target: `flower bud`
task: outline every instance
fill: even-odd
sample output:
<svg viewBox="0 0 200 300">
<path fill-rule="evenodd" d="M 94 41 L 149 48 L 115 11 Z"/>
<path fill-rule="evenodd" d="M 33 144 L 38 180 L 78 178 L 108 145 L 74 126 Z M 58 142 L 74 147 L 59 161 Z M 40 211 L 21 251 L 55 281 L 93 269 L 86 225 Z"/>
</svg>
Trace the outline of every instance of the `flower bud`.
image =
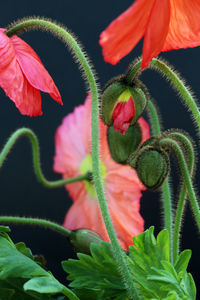
<svg viewBox="0 0 200 300">
<path fill-rule="evenodd" d="M 114 160 L 118 163 L 125 164 L 130 155 L 136 150 L 140 143 L 142 138 L 142 133 L 139 125 L 137 122 L 134 126 L 132 125 L 130 126 L 124 135 L 119 132 L 116 132 L 112 126 L 109 127 L 107 133 L 108 142 L 110 153 L 113 159 Z"/>
<path fill-rule="evenodd" d="M 90 254 L 90 244 L 92 243 L 101 244 L 102 240 L 99 235 L 94 232 L 90 230 L 84 229 L 78 229 L 80 230 L 75 230 L 71 232 L 71 234 L 69 238 L 70 242 L 73 246 L 76 252 L 78 252 L 86 254 Z"/>
<path fill-rule="evenodd" d="M 138 119 L 142 114 L 146 106 L 147 100 L 145 94 L 141 88 L 136 86 L 132 87 L 127 85 L 123 80 L 118 78 L 108 85 L 104 91 L 101 98 L 101 117 L 104 123 L 109 126 L 113 126 L 115 130 L 125 134 L 125 133 L 130 125 L 134 125 Z"/>
<path fill-rule="evenodd" d="M 163 183 L 167 176 L 169 171 L 169 158 L 166 152 L 162 150 L 150 146 L 146 146 L 148 147 L 145 147 L 139 152 L 137 156 L 132 159 L 131 157 L 129 160 L 129 164 L 136 169 L 138 176 L 141 181 L 147 188 L 151 190 L 155 190 L 159 188 Z"/>
</svg>

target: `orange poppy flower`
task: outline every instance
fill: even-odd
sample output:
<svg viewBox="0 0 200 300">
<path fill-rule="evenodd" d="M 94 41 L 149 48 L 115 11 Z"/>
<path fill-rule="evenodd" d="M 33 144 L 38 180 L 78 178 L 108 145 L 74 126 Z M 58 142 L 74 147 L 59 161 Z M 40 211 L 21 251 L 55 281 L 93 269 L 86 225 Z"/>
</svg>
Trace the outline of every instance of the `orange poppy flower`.
<svg viewBox="0 0 200 300">
<path fill-rule="evenodd" d="M 135 170 L 127 165 L 121 165 L 115 162 L 111 157 L 108 146 L 107 139 L 107 127 L 100 119 L 100 153 L 101 161 L 100 165 L 102 178 L 106 195 L 107 202 L 114 228 L 120 243 L 123 249 L 127 250 L 129 245 L 132 244 L 132 237 L 137 235 L 144 230 L 144 222 L 139 212 L 140 206 L 141 191 L 146 189 L 138 178 Z M 68 178 L 80 175 L 92 170 L 91 147 L 91 96 L 88 96 L 85 103 L 76 108 L 73 113 L 64 118 L 62 125 L 58 128 L 55 139 L 56 151 L 54 161 L 54 170 L 63 175 L 63 178 Z M 73 204 L 65 216 L 64 227 L 71 230 L 82 229 L 89 229 L 99 234 L 104 240 L 109 241 L 109 240 L 102 217 L 93 183 L 88 181 L 83 181 L 65 185 L 73 201 Z M 140 117 L 139 124 L 142 130 L 142 142 L 146 140 L 149 136 L 149 127 L 145 120 Z"/>
<path fill-rule="evenodd" d="M 100 40 L 100 44 L 103 49 L 103 54 L 105 61 L 114 64 L 118 63 L 120 59 L 127 55 L 135 46 L 144 35 L 143 51 L 142 68 L 146 68 L 151 60 L 155 57 L 162 51 L 167 51 L 175 49 L 196 47 L 200 45 L 200 0 L 136 0 L 131 6 L 108 26 L 106 30 L 101 33 Z"/>
</svg>

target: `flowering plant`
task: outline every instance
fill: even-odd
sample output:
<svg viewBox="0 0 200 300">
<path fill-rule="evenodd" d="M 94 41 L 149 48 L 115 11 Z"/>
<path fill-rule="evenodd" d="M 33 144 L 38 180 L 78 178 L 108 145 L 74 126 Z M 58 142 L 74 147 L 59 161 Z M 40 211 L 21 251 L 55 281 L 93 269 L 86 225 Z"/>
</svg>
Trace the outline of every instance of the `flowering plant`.
<svg viewBox="0 0 200 300">
<path fill-rule="evenodd" d="M 135 299 L 196 299 L 196 288 L 194 279 L 187 269 L 191 256 L 191 250 L 180 250 L 180 234 L 182 227 L 185 203 L 189 202 L 198 230 L 200 230 L 200 217 L 199 204 L 194 186 L 196 159 L 195 144 L 188 133 L 180 129 L 162 129 L 158 110 L 141 76 L 144 69 L 150 68 L 160 72 L 178 92 L 190 112 L 198 130 L 200 129 L 200 116 L 198 107 L 192 94 L 180 77 L 165 61 L 156 57 L 162 51 L 199 45 L 199 26 L 198 17 L 200 13 L 199 1 L 194 1 L 189 7 L 186 1 L 158 0 L 147 1 L 136 0 L 129 9 L 114 21 L 99 37 L 105 60 L 115 64 L 133 48 L 144 34 L 143 56 L 133 61 L 125 72 L 108 81 L 102 90 L 98 87 L 96 76 L 85 53 L 76 38 L 63 26 L 51 20 L 39 17 L 20 19 L 0 31 L 0 85 L 22 115 L 37 116 L 42 114 L 40 92 L 46 92 L 59 104 L 65 104 L 56 85 L 36 53 L 27 43 L 18 36 L 26 31 L 37 29 L 52 33 L 70 47 L 89 86 L 85 101 L 64 118 L 55 135 L 55 151 L 53 168 L 55 172 L 62 174 L 63 179 L 48 181 L 42 171 L 38 138 L 32 130 L 24 127 L 17 130 L 10 136 L 0 152 L 0 167 L 5 168 L 6 159 L 18 140 L 24 136 L 30 141 L 33 155 L 33 165 L 36 177 L 43 186 L 52 189 L 65 186 L 74 204 L 65 213 L 63 225 L 41 218 L 0 215 L 0 299 L 76 299 L 122 300 Z M 33 255 L 31 250 L 22 242 L 14 243 L 11 238 L 10 229 L 11 224 L 31 225 L 47 228 L 63 235 L 65 244 L 69 241 L 77 256 L 73 259 L 65 257 L 61 264 L 70 283 L 58 281 L 48 269 L 43 256 Z M 145 190 L 152 192 L 157 190 L 161 191 L 163 226 L 158 234 L 154 234 L 154 227 L 145 228 L 140 203 Z M 179 168 L 180 184 L 175 203 L 169 179 L 172 157 Z"/>
</svg>

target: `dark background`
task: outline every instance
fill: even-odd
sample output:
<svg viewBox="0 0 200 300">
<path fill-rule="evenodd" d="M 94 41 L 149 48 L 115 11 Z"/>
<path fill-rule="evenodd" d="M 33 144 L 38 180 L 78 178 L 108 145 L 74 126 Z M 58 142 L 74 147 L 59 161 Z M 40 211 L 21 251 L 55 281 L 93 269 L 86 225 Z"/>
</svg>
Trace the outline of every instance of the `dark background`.
<svg viewBox="0 0 200 300">
<path fill-rule="evenodd" d="M 42 103 L 44 116 L 35 118 L 31 118 L 20 115 L 13 102 L 6 97 L 4 91 L 0 90 L 0 126 L 1 130 L 0 139 L 0 145 L 3 146 L 8 137 L 14 130 L 23 126 L 32 128 L 40 140 L 42 168 L 46 177 L 53 180 L 61 177 L 52 170 L 54 151 L 54 136 L 56 129 L 65 115 L 72 111 L 75 106 L 83 102 L 86 96 L 85 84 L 77 66 L 74 62 L 71 55 L 60 41 L 50 35 L 43 32 L 29 32 L 24 34 L 22 38 L 31 45 L 38 54 L 59 88 L 65 107 L 60 106 L 46 94 L 42 94 Z M 117 0 L 85 1 L 76 0 L 38 1 L 13 0 L 1 3 L 1 27 L 5 27 L 16 19 L 32 15 L 48 17 L 65 25 L 78 36 L 93 63 L 98 75 L 100 85 L 103 86 L 110 78 L 123 72 L 134 58 L 141 54 L 142 42 L 132 52 L 117 65 L 113 66 L 104 62 L 98 42 L 100 32 L 115 18 L 131 4 L 132 0 L 115 1 Z M 49 190 L 40 185 L 37 181 L 33 172 L 31 150 L 29 143 L 25 137 L 17 143 L 0 172 L 1 184 L 1 215 L 13 215 L 39 217 L 46 218 L 61 223 L 71 203 L 65 188 Z M 60 281 L 65 282 L 65 275 L 60 266 L 60 261 L 75 256 L 68 241 L 56 233 L 41 229 L 28 227 L 19 227 L 11 226 L 12 230 L 11 236 L 15 242 L 24 241 L 32 250 L 34 254 L 44 254 L 48 262 L 48 267 Z M 153 98 L 156 99 L 162 115 L 164 128 L 181 128 L 187 131 L 198 141 L 191 118 L 173 90 L 158 74 L 152 71 L 146 71 L 142 77 L 149 89 Z M 193 90 L 196 96 L 200 98 L 200 80 L 199 76 L 200 58 L 200 48 L 174 51 L 162 54 L 182 75 Z M 189 209 L 187 208 L 182 234 L 183 242 L 182 249 L 191 248 L 193 253 L 190 265 L 190 270 L 194 276 L 197 286 L 199 285 L 198 272 L 200 259 L 198 251 L 200 244 L 196 226 Z M 156 225 L 156 233 L 161 229 L 162 215 L 159 193 L 145 192 L 141 202 L 141 212 L 145 220 L 147 229 L 150 225 Z M 177 170 L 173 168 L 174 195 L 176 195 L 179 178 Z M 199 189 L 199 180 L 196 180 L 196 188 Z M 174 196 L 174 206 L 178 197 Z"/>
</svg>

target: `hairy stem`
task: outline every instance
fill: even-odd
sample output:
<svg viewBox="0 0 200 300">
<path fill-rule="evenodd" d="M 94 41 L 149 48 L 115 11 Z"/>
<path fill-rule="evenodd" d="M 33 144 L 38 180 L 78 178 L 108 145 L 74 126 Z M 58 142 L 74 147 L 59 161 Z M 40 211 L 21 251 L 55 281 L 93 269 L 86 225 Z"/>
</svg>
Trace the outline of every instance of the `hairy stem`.
<svg viewBox="0 0 200 300">
<path fill-rule="evenodd" d="M 172 83 L 181 96 L 188 108 L 191 112 L 194 119 L 194 120 L 200 130 L 200 113 L 197 105 L 191 93 L 188 88 L 184 85 L 184 83 L 178 74 L 167 64 L 163 61 L 157 58 L 154 58 L 150 63 L 149 67 L 152 68 L 157 71 L 160 71 L 163 76 Z M 132 82 L 132 80 L 136 77 L 141 74 L 142 70 L 140 69 L 141 65 L 141 59 L 138 59 L 134 65 L 132 66 L 127 75 L 127 78 L 128 82 Z"/>
<path fill-rule="evenodd" d="M 36 136 L 32 130 L 27 128 L 22 128 L 15 131 L 8 140 L 3 149 L 0 153 L 0 166 L 1 168 L 3 164 L 8 155 L 12 148 L 18 140 L 20 138 L 24 136 L 28 137 L 30 141 L 32 147 L 33 157 L 33 165 L 36 176 L 39 182 L 43 185 L 48 188 L 57 188 L 70 183 L 83 180 L 90 180 L 92 174 L 90 173 L 89 172 L 83 175 L 77 177 L 54 181 L 48 181 L 44 176 L 41 169 L 40 158 L 40 153 L 38 140 Z"/>
<path fill-rule="evenodd" d="M 173 258 L 173 232 L 172 228 L 173 220 L 172 206 L 171 199 L 171 192 L 169 182 L 167 178 L 162 187 L 163 209 L 164 207 L 164 228 L 168 229 L 169 234 L 170 248 L 170 259 L 172 262 Z M 158 114 L 156 108 L 152 102 L 153 101 L 148 100 L 148 112 L 150 116 L 151 123 L 152 125 L 153 135 L 157 136 L 161 136 L 161 131 L 159 119 Z"/>
<path fill-rule="evenodd" d="M 184 183 L 186 187 L 191 206 L 199 231 L 200 231 L 200 211 L 198 202 L 196 198 L 190 175 L 188 169 L 185 159 L 184 155 L 178 143 L 175 141 L 169 138 L 164 138 L 164 139 L 160 141 L 161 148 L 162 147 L 163 147 L 173 151 L 178 161 L 180 170 L 181 170 L 182 175 Z"/>
<path fill-rule="evenodd" d="M 0 224 L 9 224 L 24 225 L 37 226 L 50 229 L 51 230 L 55 231 L 69 238 L 70 234 L 71 236 L 71 231 L 68 230 L 63 227 L 64 226 L 58 225 L 58 224 L 48 220 L 36 218 L 21 217 L 9 216 L 0 216 Z"/>
<path fill-rule="evenodd" d="M 180 241 L 180 233 L 182 225 L 182 221 L 184 210 L 186 200 L 187 192 L 185 184 L 182 184 L 182 185 L 179 196 L 178 203 L 175 216 L 174 228 L 173 245 L 173 258 L 175 263 L 177 259 L 178 258 Z M 193 172 L 194 164 L 194 152 L 193 147 L 189 139 L 184 135 L 178 132 L 170 132 L 169 137 L 173 138 L 177 138 L 183 142 L 186 148 L 188 156 L 188 169 L 190 173 L 190 176 Z"/>
<path fill-rule="evenodd" d="M 127 265 L 125 255 L 122 250 L 117 239 L 111 220 L 105 197 L 100 171 L 99 146 L 99 127 L 98 120 L 99 116 L 98 97 L 98 90 L 93 71 L 85 55 L 80 46 L 74 37 L 64 28 L 48 20 L 36 18 L 31 18 L 33 19 L 20 20 L 10 27 L 6 33 L 9 36 L 16 34 L 22 31 L 30 29 L 37 28 L 43 29 L 54 33 L 58 37 L 62 39 L 67 45 L 69 45 L 78 60 L 83 71 L 85 75 L 88 80 L 91 92 L 92 98 L 92 153 L 93 175 L 93 179 L 95 186 L 102 214 L 109 237 L 113 248 L 113 252 L 116 260 L 118 264 L 120 273 L 126 285 L 127 290 L 131 299 L 140 299 L 137 289 L 133 280 L 129 269 Z"/>
</svg>

